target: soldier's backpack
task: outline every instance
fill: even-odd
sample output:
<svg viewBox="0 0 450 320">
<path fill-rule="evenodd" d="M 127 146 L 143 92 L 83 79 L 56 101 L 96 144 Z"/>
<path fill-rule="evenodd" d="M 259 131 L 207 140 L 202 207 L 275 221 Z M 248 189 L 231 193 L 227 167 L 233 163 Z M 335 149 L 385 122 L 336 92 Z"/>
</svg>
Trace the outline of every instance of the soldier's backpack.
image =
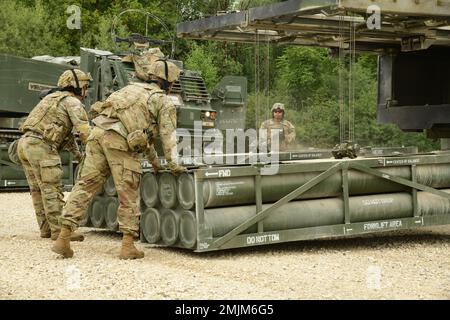
<svg viewBox="0 0 450 320">
<path fill-rule="evenodd" d="M 126 138 L 128 145 L 133 152 L 141 152 L 146 149 L 148 141 L 147 135 L 147 131 L 152 122 L 153 116 L 148 109 L 147 103 L 150 96 L 156 93 L 163 93 L 164 91 L 156 88 L 147 84 L 136 83 L 125 87 L 120 90 L 115 92 L 104 102 L 94 104 L 91 109 L 95 113 L 104 115 L 110 118 L 114 118 L 119 119 L 127 131 L 128 134 Z"/>
</svg>

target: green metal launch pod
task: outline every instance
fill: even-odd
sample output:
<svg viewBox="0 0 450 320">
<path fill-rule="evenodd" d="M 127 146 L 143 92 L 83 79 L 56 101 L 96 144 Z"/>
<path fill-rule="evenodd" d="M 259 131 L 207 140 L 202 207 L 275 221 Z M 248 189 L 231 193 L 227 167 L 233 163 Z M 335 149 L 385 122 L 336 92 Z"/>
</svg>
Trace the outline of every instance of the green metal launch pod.
<svg viewBox="0 0 450 320">
<path fill-rule="evenodd" d="M 161 204 L 155 208 L 146 208 L 141 217 L 142 241 L 167 246 L 180 247 L 199 252 L 328 237 L 336 237 L 384 231 L 450 224 L 450 153 L 438 152 L 433 154 L 396 157 L 343 159 L 300 160 L 270 164 L 277 167 L 275 174 L 264 172 L 270 165 L 260 166 L 256 165 L 200 168 L 194 169 L 171 180 L 169 172 L 164 179 L 170 182 L 172 190 L 175 179 L 178 183 L 177 198 L 177 208 L 164 208 Z"/>
<path fill-rule="evenodd" d="M 170 173 L 164 173 L 160 175 L 158 180 L 159 184 L 159 189 L 158 193 L 161 204 L 164 208 L 170 209 L 175 208 L 178 204 L 177 190 L 178 186 L 176 177 Z"/>
<path fill-rule="evenodd" d="M 117 195 L 117 191 L 115 185 L 112 175 L 106 179 L 103 189 L 104 187 L 104 193 L 107 195 L 112 197 Z"/>
<path fill-rule="evenodd" d="M 101 228 L 104 227 L 105 223 L 105 215 L 106 209 L 105 200 L 104 196 L 96 195 L 91 202 L 89 209 L 89 213 L 90 221 L 93 227 L 97 228 Z"/>
<path fill-rule="evenodd" d="M 195 197 L 194 182 L 194 178 L 192 174 L 184 173 L 178 177 L 177 181 L 178 185 L 177 187 L 178 195 L 177 193 L 179 203 L 181 207 L 187 210 L 192 209 L 195 205 Z"/>
<path fill-rule="evenodd" d="M 176 244 L 179 238 L 179 223 L 180 217 L 179 213 L 171 209 L 163 208 L 161 211 L 161 236 L 162 240 L 165 244 L 170 246 Z"/>
<path fill-rule="evenodd" d="M 140 189 L 141 202 L 147 207 L 156 207 L 159 203 L 159 195 L 158 189 L 159 191 L 157 175 L 150 172 L 144 174 L 141 180 Z"/>
<path fill-rule="evenodd" d="M 142 212 L 141 217 L 140 223 L 141 235 L 141 240 L 150 243 L 157 243 L 161 238 L 161 222 L 160 213 L 158 209 L 154 208 L 148 208 Z"/>
<path fill-rule="evenodd" d="M 180 242 L 183 247 L 191 249 L 195 246 L 197 239 L 197 228 L 196 221 L 195 212 L 187 210 L 181 210 L 180 213 L 180 223 L 179 234 Z"/>
<path fill-rule="evenodd" d="M 105 200 L 105 214 L 104 218 L 106 226 L 109 230 L 116 231 L 118 230 L 118 225 L 119 227 L 117 213 L 119 205 L 119 201 L 118 198 L 112 196 L 108 196 Z"/>
</svg>

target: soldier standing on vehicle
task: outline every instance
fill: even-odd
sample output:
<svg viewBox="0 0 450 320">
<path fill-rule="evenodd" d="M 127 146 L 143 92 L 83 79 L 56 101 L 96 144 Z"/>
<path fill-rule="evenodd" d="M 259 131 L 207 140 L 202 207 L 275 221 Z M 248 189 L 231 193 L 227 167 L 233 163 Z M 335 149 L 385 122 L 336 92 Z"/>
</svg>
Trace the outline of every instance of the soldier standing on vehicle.
<svg viewBox="0 0 450 320">
<path fill-rule="evenodd" d="M 24 169 L 30 189 L 35 212 L 40 231 L 40 237 L 56 240 L 60 232 L 59 218 L 64 204 L 61 180 L 63 173 L 59 151 L 72 145 L 73 130 L 78 133 L 81 141 L 85 144 L 90 133 L 90 128 L 86 111 L 82 102 L 86 96 L 89 83 L 92 79 L 90 75 L 77 69 L 65 71 L 60 77 L 58 83 L 58 90 L 44 97 L 31 112 L 21 126 L 21 131 L 25 134 L 18 140 L 17 154 Z M 84 236 L 72 233 L 70 240 L 75 241 L 83 241 Z M 79 153 L 75 155 L 79 157 Z"/>
<path fill-rule="evenodd" d="M 51 250 L 67 258 L 73 257 L 73 251 L 70 247 L 70 236 L 77 227 L 85 214 L 90 201 L 101 189 L 107 177 L 111 174 L 117 190 L 120 204 L 117 213 L 120 231 L 124 234 L 119 259 L 138 259 L 144 257 L 144 253 L 134 246 L 134 240 L 139 234 L 139 221 L 140 211 L 137 204 L 139 186 L 141 174 L 141 168 L 139 153 L 144 152 L 155 169 L 159 166 L 152 143 L 147 137 L 150 132 L 159 133 L 163 144 L 164 154 L 170 170 L 176 174 L 186 171 L 184 167 L 177 164 L 176 115 L 175 106 L 167 95 L 170 91 L 173 83 L 178 79 L 180 71 L 174 63 L 162 59 L 152 63 L 149 61 L 146 67 L 136 72 L 137 77 L 146 83 L 133 83 L 112 94 L 106 101 L 94 104 L 93 109 L 98 114 L 93 121 L 95 126 L 88 140 L 86 148 L 86 156 L 80 177 L 72 191 L 63 210 L 63 214 L 61 218 L 62 232 Z"/>
<path fill-rule="evenodd" d="M 276 151 L 272 149 L 272 143 L 271 139 L 274 133 L 273 131 L 277 129 L 280 143 L 279 146 L 279 151 L 286 151 L 289 147 L 295 140 L 296 135 L 295 128 L 290 121 L 284 119 L 285 112 L 285 108 L 284 104 L 280 103 L 275 103 L 271 109 L 272 119 L 267 120 L 263 122 L 260 128 L 260 132 L 263 134 L 260 140 L 260 146 L 266 145 L 268 151 Z"/>
</svg>

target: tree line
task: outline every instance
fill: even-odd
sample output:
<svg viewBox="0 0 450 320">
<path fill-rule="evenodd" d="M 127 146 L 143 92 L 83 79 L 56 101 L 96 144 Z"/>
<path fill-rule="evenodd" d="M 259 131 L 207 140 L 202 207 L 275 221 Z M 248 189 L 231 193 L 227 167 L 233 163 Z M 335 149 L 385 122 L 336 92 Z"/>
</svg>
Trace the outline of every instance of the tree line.
<svg viewBox="0 0 450 320">
<path fill-rule="evenodd" d="M 168 40 L 172 37 L 176 44 L 175 58 L 184 62 L 186 68 L 201 71 L 210 93 L 224 75 L 242 75 L 248 78 L 248 102 L 246 122 L 247 127 L 257 127 L 270 116 L 270 107 L 275 102 L 285 103 L 287 109 L 286 116 L 296 127 L 297 143 L 303 147 L 331 147 L 339 142 L 339 91 L 348 92 L 348 81 L 339 81 L 339 60 L 331 57 L 328 49 L 259 43 L 245 44 L 222 42 L 212 42 L 177 39 L 175 33 L 177 23 L 215 15 L 218 11 L 242 10 L 257 6 L 281 1 L 265 0 L 181 0 L 174 1 L 154 0 L 116 0 L 112 1 L 86 0 L 71 1 L 67 0 L 3 0 L 0 12 L 0 52 L 25 57 L 41 55 L 64 56 L 79 55 L 80 46 L 117 52 L 129 49 L 124 44 L 118 45 L 113 41 L 111 30 L 114 19 L 116 23 L 114 34 L 120 37 L 125 37 L 132 33 L 146 34 L 152 38 Z M 394 125 L 377 124 L 376 119 L 377 89 L 377 59 L 375 55 L 362 54 L 357 55 L 353 71 L 355 92 L 354 99 L 354 120 L 355 141 L 362 146 L 418 146 L 422 152 L 439 149 L 438 141 L 428 140 L 423 133 L 404 133 Z M 67 21 L 71 14 L 66 8 L 74 4 L 81 8 L 81 29 L 67 29 Z M 156 21 L 136 12 L 131 12 L 115 18 L 126 9 L 139 9 L 144 10 L 161 19 L 169 28 L 169 33 Z M 344 79 L 348 78 L 348 59 L 344 63 Z M 169 48 L 163 48 L 166 54 L 170 52 Z"/>
</svg>

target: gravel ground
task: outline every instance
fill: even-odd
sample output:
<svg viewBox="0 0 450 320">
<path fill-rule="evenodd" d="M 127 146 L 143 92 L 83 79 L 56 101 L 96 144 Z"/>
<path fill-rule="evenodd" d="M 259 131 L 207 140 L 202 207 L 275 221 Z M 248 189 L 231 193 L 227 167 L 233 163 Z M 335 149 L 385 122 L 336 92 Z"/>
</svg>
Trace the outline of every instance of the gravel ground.
<svg viewBox="0 0 450 320">
<path fill-rule="evenodd" d="M 157 247 L 146 244 L 138 244 L 145 252 L 145 258 L 137 261 L 122 261 L 117 258 L 120 246 L 120 234 L 86 228 L 79 229 L 87 236 L 83 243 L 73 243 L 74 259 L 60 259 L 50 251 L 52 240 L 39 238 L 29 193 L 1 193 L 0 200 L 0 299 L 450 299 L 450 227 L 439 227 L 417 231 L 393 232 L 360 238 L 308 241 L 201 254 L 196 254 L 182 250 Z"/>
</svg>

